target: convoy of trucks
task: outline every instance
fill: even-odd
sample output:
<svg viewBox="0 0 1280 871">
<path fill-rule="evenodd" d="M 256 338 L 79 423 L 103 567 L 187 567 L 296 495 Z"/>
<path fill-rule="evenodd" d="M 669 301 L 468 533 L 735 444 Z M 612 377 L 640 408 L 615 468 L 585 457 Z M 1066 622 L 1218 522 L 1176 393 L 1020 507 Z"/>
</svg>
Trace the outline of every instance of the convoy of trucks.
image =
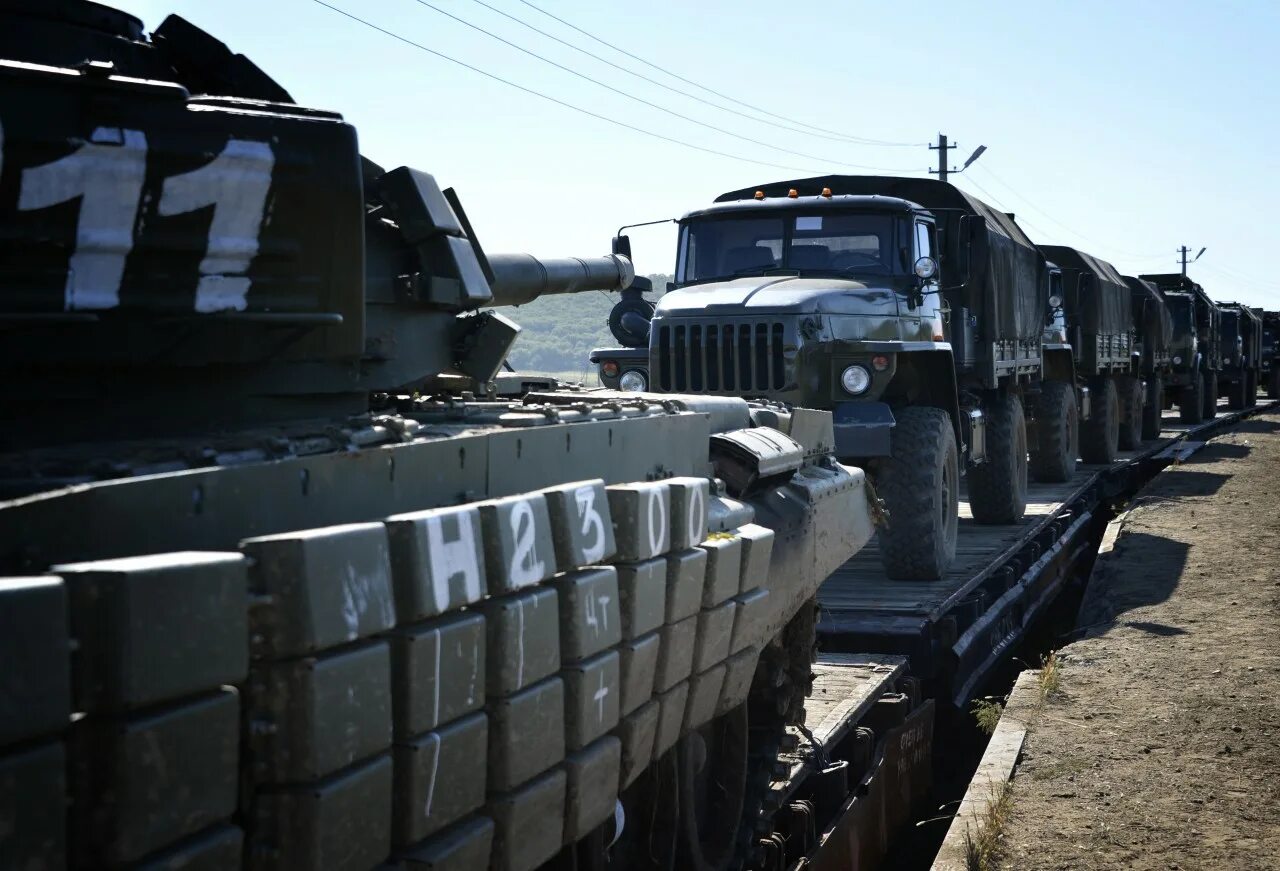
<svg viewBox="0 0 1280 871">
<path fill-rule="evenodd" d="M 1176 404 L 1185 423 L 1213 418 L 1220 391 L 1227 391 L 1233 408 L 1253 404 L 1264 354 L 1263 321 L 1244 306 L 1215 304 L 1200 286 L 1183 275 L 1122 276 L 1110 263 L 1074 248 L 1033 243 L 1014 218 L 941 180 L 868 176 L 827 176 L 770 183 L 729 192 L 680 219 L 675 281 L 653 311 L 647 337 L 647 366 L 641 370 L 636 328 L 624 359 L 616 350 L 592 352 L 606 386 L 615 386 L 625 358 L 633 390 L 747 396 L 832 411 L 840 460 L 866 469 L 889 516 L 877 535 L 885 573 L 900 580 L 942 577 L 954 557 L 961 478 L 976 523 L 1009 524 L 1023 517 L 1027 480 L 1066 481 L 1081 460 L 1103 464 L 1159 435 L 1161 412 Z M 614 253 L 630 253 L 629 238 L 615 238 Z"/>
</svg>

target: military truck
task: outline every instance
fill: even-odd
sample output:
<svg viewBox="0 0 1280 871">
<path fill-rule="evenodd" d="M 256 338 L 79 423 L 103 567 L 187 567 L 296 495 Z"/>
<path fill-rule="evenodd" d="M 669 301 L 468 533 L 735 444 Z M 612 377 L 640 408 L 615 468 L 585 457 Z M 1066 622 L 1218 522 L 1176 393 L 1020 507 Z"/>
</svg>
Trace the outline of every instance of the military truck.
<svg viewBox="0 0 1280 871">
<path fill-rule="evenodd" d="M 878 536 L 886 572 L 893 578 L 938 578 L 954 556 L 961 468 L 965 472 L 974 520 L 987 524 L 1016 523 L 1025 511 L 1028 446 L 1035 466 L 1065 478 L 1076 463 L 1069 437 L 1077 411 L 1070 351 L 1042 351 L 1041 340 L 1048 309 L 1043 256 L 1012 219 L 945 182 L 907 178 L 831 176 L 772 183 L 722 194 L 713 205 L 681 218 L 674 288 L 658 303 L 649 334 L 651 390 L 758 397 L 833 411 L 838 456 L 869 470 L 890 517 Z M 1035 423 L 1029 443 L 1026 418 L 1028 405 Z"/>
<path fill-rule="evenodd" d="M 1260 353 L 1260 377 L 1269 399 L 1280 399 L 1280 368 L 1275 365 L 1276 348 L 1280 345 L 1280 313 L 1255 309 L 1262 322 L 1262 337 Z"/>
<path fill-rule="evenodd" d="M 1220 302 L 1220 337 L 1222 352 L 1222 367 L 1219 378 L 1219 390 L 1226 395 L 1230 409 L 1239 410 L 1256 405 L 1262 341 L 1262 319 L 1249 307 L 1239 303 L 1229 302 Z"/>
<path fill-rule="evenodd" d="M 1164 385 L 1172 370 L 1172 355 L 1170 349 L 1173 333 L 1172 318 L 1158 288 L 1150 282 L 1131 276 L 1123 276 L 1131 292 L 1132 320 L 1136 330 L 1135 341 L 1136 355 L 1139 361 L 1139 372 L 1145 384 L 1141 436 L 1145 440 L 1159 438 L 1165 404 Z"/>
<path fill-rule="evenodd" d="M 1088 254 L 1066 246 L 1041 245 L 1042 251 L 1062 272 L 1062 297 L 1068 338 L 1074 354 L 1075 372 L 1080 386 L 1088 390 L 1091 398 L 1091 414 L 1080 423 L 1080 453 L 1085 462 L 1107 464 L 1114 461 L 1119 449 L 1131 449 L 1140 445 L 1144 401 L 1142 383 L 1136 373 L 1134 334 L 1129 290 L 1117 271 L 1108 263 Z"/>
<path fill-rule="evenodd" d="M 1139 277 L 1154 284 L 1159 288 L 1169 310 L 1173 327 L 1171 370 L 1166 386 L 1166 402 L 1178 404 L 1180 420 L 1185 423 L 1198 423 L 1216 416 L 1218 392 L 1218 375 L 1221 365 L 1219 310 L 1200 285 L 1181 274 L 1144 274 Z"/>
<path fill-rule="evenodd" d="M 648 355 L 649 327 L 655 306 L 643 296 L 652 291 L 652 283 L 646 276 L 636 276 L 629 287 L 622 291 L 620 301 L 610 310 L 609 323 L 610 330 L 620 347 L 592 349 L 589 361 L 597 365 L 601 383 L 604 387 L 630 392 L 642 392 L 649 389 Z M 614 252 L 620 256 L 630 257 L 629 252 Z"/>
<path fill-rule="evenodd" d="M 551 390 L 503 400 L 495 384 L 518 327 L 489 308 L 550 293 L 626 287 L 633 270 L 623 257 L 556 261 L 484 252 L 456 193 L 408 166 L 386 171 L 360 156 L 354 129 L 337 114 L 299 106 L 255 65 L 182 18 L 170 17 L 149 37 L 134 17 L 89 2 L 0 6 L 0 281 L 4 414 L 0 434 L 0 682 L 0 866 L 301 869 L 601 867 L 613 842 L 630 867 L 731 867 L 749 862 L 786 723 L 802 721 L 814 644 L 816 588 L 872 534 L 862 472 L 836 463 L 831 414 L 716 397 Z"/>
</svg>

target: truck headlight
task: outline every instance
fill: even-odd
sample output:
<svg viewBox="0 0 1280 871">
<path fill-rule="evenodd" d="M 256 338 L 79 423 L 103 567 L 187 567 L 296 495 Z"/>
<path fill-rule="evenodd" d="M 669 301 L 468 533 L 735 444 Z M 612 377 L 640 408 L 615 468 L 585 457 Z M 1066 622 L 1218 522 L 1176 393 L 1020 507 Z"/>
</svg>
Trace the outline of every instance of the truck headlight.
<svg viewBox="0 0 1280 871">
<path fill-rule="evenodd" d="M 647 390 L 647 377 L 642 371 L 633 369 L 627 371 L 622 374 L 619 380 L 619 387 L 622 391 L 635 392 L 643 392 Z"/>
<path fill-rule="evenodd" d="M 1172 360 L 1174 365 L 1181 365 L 1183 361 L 1181 356 L 1174 356 Z"/>
<path fill-rule="evenodd" d="M 859 365 L 853 365 L 844 369 L 841 375 L 841 383 L 844 390 L 851 395 L 859 395 L 865 392 L 870 387 L 871 377 L 867 369 Z"/>
</svg>

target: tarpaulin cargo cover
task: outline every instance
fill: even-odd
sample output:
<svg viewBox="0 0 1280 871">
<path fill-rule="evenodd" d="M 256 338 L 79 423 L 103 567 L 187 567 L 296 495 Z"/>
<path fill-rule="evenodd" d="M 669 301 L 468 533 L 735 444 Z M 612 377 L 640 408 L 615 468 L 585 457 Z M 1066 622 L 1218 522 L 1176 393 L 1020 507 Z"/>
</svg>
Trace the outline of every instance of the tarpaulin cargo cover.
<svg viewBox="0 0 1280 871">
<path fill-rule="evenodd" d="M 1133 328 L 1132 319 L 1131 293 L 1123 278 L 1111 264 L 1073 248 L 1047 245 L 1041 247 L 1045 257 L 1062 269 L 1064 294 L 1064 310 L 1068 327 L 1080 326 L 1085 335 L 1116 335 L 1129 332 Z"/>
<path fill-rule="evenodd" d="M 1139 337 L 1147 350 L 1158 353 L 1168 352 L 1172 339 L 1172 319 L 1157 286 L 1151 282 L 1130 276 L 1123 277 L 1130 290 L 1133 322 L 1137 327 Z"/>
</svg>

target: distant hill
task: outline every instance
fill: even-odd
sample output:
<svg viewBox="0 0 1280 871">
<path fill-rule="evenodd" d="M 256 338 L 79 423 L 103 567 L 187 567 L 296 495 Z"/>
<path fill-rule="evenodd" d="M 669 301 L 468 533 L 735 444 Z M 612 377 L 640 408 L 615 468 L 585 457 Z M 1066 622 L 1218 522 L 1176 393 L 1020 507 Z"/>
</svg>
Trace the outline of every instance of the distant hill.
<svg viewBox="0 0 1280 871">
<path fill-rule="evenodd" d="M 503 307 L 500 311 L 523 327 L 508 360 L 518 370 L 531 372 L 582 373 L 589 368 L 588 355 L 593 348 L 617 345 L 608 328 L 608 315 L 619 296 L 613 293 L 593 292 L 580 294 L 548 296 L 519 307 Z M 660 297 L 671 276 L 651 273 L 650 277 L 656 290 L 649 298 L 655 300 Z"/>
</svg>

